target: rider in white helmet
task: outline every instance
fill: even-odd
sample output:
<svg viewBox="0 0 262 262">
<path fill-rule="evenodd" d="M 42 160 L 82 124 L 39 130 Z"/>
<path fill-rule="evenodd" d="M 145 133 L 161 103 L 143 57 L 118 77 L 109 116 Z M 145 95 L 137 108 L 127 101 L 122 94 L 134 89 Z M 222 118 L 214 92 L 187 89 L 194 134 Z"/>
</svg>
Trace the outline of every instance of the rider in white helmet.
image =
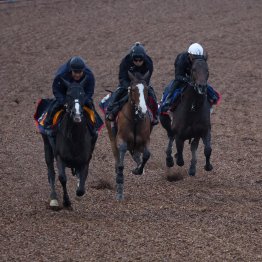
<svg viewBox="0 0 262 262">
<path fill-rule="evenodd" d="M 175 70 L 175 79 L 170 82 L 166 89 L 164 93 L 165 99 L 162 103 L 161 108 L 161 112 L 167 112 L 170 107 L 172 101 L 176 102 L 175 101 L 178 96 L 181 92 L 182 88 L 186 85 L 186 81 L 189 79 L 191 71 L 192 63 L 193 59 L 198 58 L 202 58 L 206 59 L 204 56 L 204 50 L 202 46 L 198 43 L 194 43 L 189 46 L 188 51 L 180 53 L 177 57 L 174 64 Z M 208 85 L 207 93 L 209 101 L 210 101 L 211 105 L 216 104 L 219 98 L 219 94 L 210 86 Z"/>
</svg>

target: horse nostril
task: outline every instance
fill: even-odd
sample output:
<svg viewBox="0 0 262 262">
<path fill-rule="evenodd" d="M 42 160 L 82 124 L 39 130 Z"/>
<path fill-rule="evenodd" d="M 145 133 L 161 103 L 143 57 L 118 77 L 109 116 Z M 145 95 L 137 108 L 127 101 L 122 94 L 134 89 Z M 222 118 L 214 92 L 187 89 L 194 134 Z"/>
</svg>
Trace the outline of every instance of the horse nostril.
<svg viewBox="0 0 262 262">
<path fill-rule="evenodd" d="M 76 123 L 80 123 L 81 121 L 81 117 L 80 116 L 76 116 L 75 115 L 74 120 Z"/>
</svg>

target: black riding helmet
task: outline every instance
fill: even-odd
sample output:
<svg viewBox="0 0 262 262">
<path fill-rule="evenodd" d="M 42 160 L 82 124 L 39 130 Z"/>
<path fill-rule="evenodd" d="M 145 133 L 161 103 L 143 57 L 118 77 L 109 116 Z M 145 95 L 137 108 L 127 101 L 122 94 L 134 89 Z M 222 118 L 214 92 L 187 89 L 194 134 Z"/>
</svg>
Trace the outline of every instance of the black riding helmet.
<svg viewBox="0 0 262 262">
<path fill-rule="evenodd" d="M 138 42 L 136 42 L 134 46 L 132 46 L 130 54 L 133 60 L 134 59 L 138 58 L 140 59 L 144 59 L 146 55 L 146 52 L 144 47 Z"/>
<path fill-rule="evenodd" d="M 70 67 L 71 71 L 83 71 L 84 67 L 85 69 L 85 64 L 84 60 L 80 57 L 79 56 L 75 56 L 71 58 L 70 63 Z"/>
</svg>

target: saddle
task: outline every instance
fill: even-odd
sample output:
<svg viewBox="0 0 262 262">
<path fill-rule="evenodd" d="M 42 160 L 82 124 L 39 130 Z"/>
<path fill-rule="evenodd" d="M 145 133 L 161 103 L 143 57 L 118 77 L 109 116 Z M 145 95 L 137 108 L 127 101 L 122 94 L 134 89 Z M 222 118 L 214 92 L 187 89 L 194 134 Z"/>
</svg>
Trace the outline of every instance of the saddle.
<svg viewBox="0 0 262 262">
<path fill-rule="evenodd" d="M 53 99 L 41 99 L 38 103 L 35 114 L 34 115 L 35 122 L 38 132 L 45 135 L 54 135 L 56 132 L 59 124 L 65 111 L 66 110 L 62 109 L 55 113 L 55 114 L 52 120 L 52 126 L 51 130 L 50 127 L 46 127 L 45 122 L 50 104 L 52 100 Z M 87 114 L 88 118 L 88 126 L 91 130 L 95 128 L 95 129 L 99 131 L 103 126 L 103 121 L 97 112 L 93 110 L 86 106 L 82 107 Z"/>
<path fill-rule="evenodd" d="M 147 106 L 151 122 L 153 122 L 153 118 L 155 114 L 156 114 L 158 109 L 158 105 L 154 103 L 153 99 L 149 98 L 147 102 Z M 106 114 L 107 108 L 110 103 L 111 94 L 108 94 L 100 101 L 99 106 L 99 107 L 103 113 L 104 114 Z M 128 101 L 128 97 L 127 95 L 123 97 L 117 102 L 117 103 L 112 106 L 114 106 L 114 110 L 111 111 L 117 111 L 117 114 L 114 122 L 117 122 L 117 117 L 118 113 L 124 105 Z"/>
</svg>

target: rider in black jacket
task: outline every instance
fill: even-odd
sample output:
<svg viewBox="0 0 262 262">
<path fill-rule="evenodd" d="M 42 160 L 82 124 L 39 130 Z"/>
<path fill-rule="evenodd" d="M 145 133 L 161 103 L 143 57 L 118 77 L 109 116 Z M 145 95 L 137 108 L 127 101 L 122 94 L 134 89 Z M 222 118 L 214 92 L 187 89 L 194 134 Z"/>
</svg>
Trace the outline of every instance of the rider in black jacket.
<svg viewBox="0 0 262 262">
<path fill-rule="evenodd" d="M 138 41 L 131 49 L 130 53 L 123 58 L 120 64 L 119 73 L 119 85 L 115 92 L 112 94 L 110 102 L 106 112 L 106 120 L 114 121 L 115 117 L 127 100 L 127 95 L 131 80 L 129 79 L 128 72 L 129 71 L 133 73 L 138 72 L 144 75 L 149 70 L 149 76 L 147 80 L 147 84 L 149 85 L 148 94 L 153 100 L 157 108 L 157 99 L 153 88 L 150 84 L 150 79 L 152 75 L 153 71 L 153 62 L 151 58 L 147 55 L 145 50 L 143 46 Z M 156 125 L 158 122 L 158 117 L 156 113 L 153 121 L 153 125 Z"/>
<path fill-rule="evenodd" d="M 94 110 L 94 106 L 92 97 L 94 93 L 95 82 L 95 78 L 92 72 L 85 63 L 83 59 L 79 56 L 75 56 L 70 59 L 57 70 L 53 83 L 52 88 L 55 99 L 50 106 L 45 123 L 46 128 L 51 128 L 52 124 L 52 120 L 56 112 L 64 106 L 66 98 L 66 94 L 67 88 L 62 79 L 62 78 L 70 82 L 81 82 L 86 76 L 86 80 L 84 83 L 84 87 L 85 97 L 84 104 L 88 106 L 90 109 Z"/>
<path fill-rule="evenodd" d="M 176 96 L 174 99 L 173 96 L 174 92 L 179 88 L 183 88 L 186 84 L 187 83 L 183 80 L 189 80 L 190 74 L 191 74 L 192 60 L 193 59 L 197 57 L 203 57 L 204 55 L 204 51 L 203 47 L 199 44 L 195 43 L 190 45 L 187 51 L 185 52 L 180 53 L 176 58 L 174 65 L 175 69 L 175 78 L 170 89 L 166 98 L 163 105 L 161 107 L 161 112 L 166 112 L 170 108 L 172 100 L 176 100 Z M 219 95 L 209 84 L 207 90 L 208 99 L 211 105 L 216 104 L 219 98 Z"/>
</svg>

